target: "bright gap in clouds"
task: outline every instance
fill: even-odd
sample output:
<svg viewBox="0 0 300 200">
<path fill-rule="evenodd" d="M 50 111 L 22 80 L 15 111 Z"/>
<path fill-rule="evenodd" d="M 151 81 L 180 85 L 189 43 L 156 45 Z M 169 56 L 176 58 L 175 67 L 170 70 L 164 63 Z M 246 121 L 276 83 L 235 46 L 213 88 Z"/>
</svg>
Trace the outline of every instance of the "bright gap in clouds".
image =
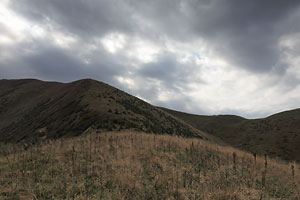
<svg viewBox="0 0 300 200">
<path fill-rule="evenodd" d="M 0 44 L 9 45 L 13 45 L 19 42 L 27 42 L 30 40 L 42 40 L 46 41 L 51 42 L 63 48 L 68 48 L 71 44 L 76 42 L 76 38 L 67 33 L 63 33 L 58 31 L 53 27 L 49 24 L 43 24 L 43 25 L 28 21 L 20 16 L 8 7 L 11 1 L 7 0 L 3 0 L 2 5 L 0 2 L 0 24 L 6 29 L 8 33 L 4 34 L 0 34 Z M 33 42 L 35 41 L 30 41 Z"/>
<path fill-rule="evenodd" d="M 2 41 L 3 41 L 7 44 L 11 44 L 24 39 L 25 37 L 23 33 L 25 30 L 29 28 L 29 25 L 26 20 L 25 20 L 18 16 L 18 15 L 8 8 L 9 1 L 7 0 L 2 0 L 4 1 L 0 3 L 0 25 L 8 30 L 10 34 L 2 35 L 1 34 Z"/>
<path fill-rule="evenodd" d="M 123 48 L 127 41 L 125 35 L 118 33 L 110 33 L 102 38 L 101 41 L 102 45 L 106 48 L 105 49 L 111 53 L 116 53 Z"/>
</svg>

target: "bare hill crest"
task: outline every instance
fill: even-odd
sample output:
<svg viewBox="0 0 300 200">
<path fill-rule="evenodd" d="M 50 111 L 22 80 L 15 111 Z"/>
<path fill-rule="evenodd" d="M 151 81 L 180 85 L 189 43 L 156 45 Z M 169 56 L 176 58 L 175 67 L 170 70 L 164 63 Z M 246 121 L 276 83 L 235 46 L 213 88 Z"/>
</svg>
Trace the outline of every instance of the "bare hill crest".
<svg viewBox="0 0 300 200">
<path fill-rule="evenodd" d="M 33 138 L 56 138 L 79 135 L 90 130 L 105 131 L 129 129 L 133 129 L 146 132 L 194 137 L 207 139 L 208 136 L 204 133 L 181 121 L 167 113 L 135 97 L 104 83 L 89 79 L 80 80 L 70 83 L 45 82 L 32 79 L 26 79 L 22 80 L 0 80 L 0 141 L 18 141 Z"/>
</svg>

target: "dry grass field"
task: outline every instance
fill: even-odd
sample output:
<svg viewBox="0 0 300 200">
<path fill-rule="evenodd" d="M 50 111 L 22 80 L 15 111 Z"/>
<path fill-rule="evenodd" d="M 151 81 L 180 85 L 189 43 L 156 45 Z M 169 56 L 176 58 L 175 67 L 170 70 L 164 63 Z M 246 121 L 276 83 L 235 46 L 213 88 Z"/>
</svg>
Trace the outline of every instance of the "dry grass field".
<svg viewBox="0 0 300 200">
<path fill-rule="evenodd" d="M 259 157 L 228 147 L 221 147 L 199 139 L 188 139 L 175 136 L 147 134 L 128 131 L 121 132 L 110 132 L 99 134 L 94 133 L 66 139 L 50 140 L 44 143 L 30 147 L 24 145 L 1 145 L 0 154 L 0 199 L 205 199 L 227 200 L 250 199 L 281 199 L 296 200 L 300 199 L 300 166 L 294 163 L 288 163 L 263 157 Z"/>
</svg>

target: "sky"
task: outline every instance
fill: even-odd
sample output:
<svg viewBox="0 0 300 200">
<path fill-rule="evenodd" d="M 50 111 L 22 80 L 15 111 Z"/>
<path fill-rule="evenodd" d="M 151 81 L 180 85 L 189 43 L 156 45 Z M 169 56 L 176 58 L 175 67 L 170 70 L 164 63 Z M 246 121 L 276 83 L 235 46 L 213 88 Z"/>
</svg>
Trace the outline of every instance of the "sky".
<svg viewBox="0 0 300 200">
<path fill-rule="evenodd" d="M 105 82 L 140 98 L 152 104 L 190 113 L 210 115 L 223 114 L 234 114 L 249 118 L 260 118 L 282 111 L 300 107 L 300 1 L 296 0 L 226 0 L 68 0 L 0 0 L 0 79 L 34 78 L 52 81 L 69 82 L 84 78 L 90 78 Z"/>
</svg>

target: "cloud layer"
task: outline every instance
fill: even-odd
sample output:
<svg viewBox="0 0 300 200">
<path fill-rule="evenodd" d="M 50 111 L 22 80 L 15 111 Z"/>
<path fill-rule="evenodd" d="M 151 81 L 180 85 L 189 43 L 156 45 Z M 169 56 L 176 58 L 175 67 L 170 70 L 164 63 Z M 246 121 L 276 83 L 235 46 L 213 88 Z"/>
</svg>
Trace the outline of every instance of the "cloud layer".
<svg viewBox="0 0 300 200">
<path fill-rule="evenodd" d="M 232 0 L 228 1 L 214 0 L 155 0 L 151 1 L 141 0 L 27 0 L 3 0 L 0 4 L 0 78 L 21 78 L 30 77 L 67 82 L 82 78 L 90 77 L 116 86 L 153 104 L 179 110 L 201 114 L 222 114 L 226 113 L 237 114 L 247 117 L 262 117 L 280 111 L 299 107 L 300 85 L 300 29 L 299 23 L 300 18 L 299 1 L 295 0 L 283 1 L 259 0 L 249 1 Z"/>
</svg>

